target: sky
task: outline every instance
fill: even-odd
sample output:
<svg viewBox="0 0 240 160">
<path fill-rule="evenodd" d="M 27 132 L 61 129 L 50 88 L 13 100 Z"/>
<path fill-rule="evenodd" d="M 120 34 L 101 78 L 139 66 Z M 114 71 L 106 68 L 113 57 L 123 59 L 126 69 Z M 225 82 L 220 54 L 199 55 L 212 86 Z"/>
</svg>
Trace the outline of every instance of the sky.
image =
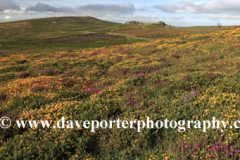
<svg viewBox="0 0 240 160">
<path fill-rule="evenodd" d="M 122 23 L 133 20 L 143 22 L 147 22 L 152 23 L 160 21 L 164 21 L 166 24 L 176 26 L 215 26 L 219 23 L 225 26 L 236 25 L 240 25 L 240 0 L 173 0 L 169 1 L 157 0 L 103 0 L 62 0 L 0 0 L 0 23 L 14 21 L 39 18 L 52 17 L 79 16 L 92 16 L 104 20 Z"/>
</svg>

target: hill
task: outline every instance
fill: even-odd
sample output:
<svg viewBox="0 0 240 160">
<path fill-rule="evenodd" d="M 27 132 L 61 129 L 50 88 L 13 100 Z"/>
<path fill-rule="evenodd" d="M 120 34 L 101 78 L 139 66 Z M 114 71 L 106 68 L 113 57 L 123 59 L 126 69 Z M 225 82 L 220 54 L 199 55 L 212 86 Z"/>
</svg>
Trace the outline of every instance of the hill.
<svg viewBox="0 0 240 160">
<path fill-rule="evenodd" d="M 152 23 L 151 25 L 158 27 L 169 28 L 173 28 L 173 26 L 165 24 L 163 21 L 160 21 L 156 23 Z"/>
<path fill-rule="evenodd" d="M 132 21 L 128 21 L 130 22 L 126 22 L 125 24 L 136 25 L 142 25 L 143 23 L 144 22 Z"/>
<path fill-rule="evenodd" d="M 140 37 L 147 38 L 157 39 L 158 38 L 171 38 L 180 36 L 184 34 L 204 33 L 208 32 L 219 31 L 233 27 L 231 26 L 222 26 L 221 28 L 213 26 L 197 27 L 186 27 L 176 28 L 166 24 L 161 21 L 157 23 L 144 23 L 135 21 L 131 21 L 124 24 L 117 23 L 113 22 L 104 21 L 96 18 L 87 16 L 88 17 L 62 17 L 44 18 L 12 22 L 4 23 L 0 23 L 0 42 L 13 41 L 20 41 L 42 39 L 55 38 L 69 36 L 76 36 L 84 34 L 95 33 L 109 33 L 109 32 L 122 34 Z M 132 24 L 127 26 L 127 23 Z"/>
<path fill-rule="evenodd" d="M 160 21 L 156 23 L 146 23 L 135 21 L 130 21 L 123 24 L 134 25 L 150 25 L 163 28 L 169 28 L 173 27 L 173 26 L 165 24 L 163 21 Z"/>
<path fill-rule="evenodd" d="M 82 34 L 86 30 L 90 31 L 94 29 L 99 29 L 114 26 L 119 25 L 119 23 L 110 22 L 101 20 L 93 17 L 55 17 L 53 18 L 44 18 L 28 20 L 4 23 L 0 23 L 0 40 L 17 38 L 26 39 L 48 38 L 72 35 Z"/>
<path fill-rule="evenodd" d="M 44 18 L 20 21 L 5 23 L 0 23 L 0 44 L 1 48 L 0 53 L 2 55 L 25 53 L 48 52 L 55 52 L 64 50 L 81 49 L 89 49 L 112 46 L 122 44 L 129 44 L 137 42 L 142 42 L 147 40 L 138 39 L 124 36 L 125 35 L 110 35 L 105 32 L 97 33 L 93 30 L 100 29 L 113 28 L 122 24 L 111 22 L 105 21 L 92 17 L 62 17 Z"/>
</svg>

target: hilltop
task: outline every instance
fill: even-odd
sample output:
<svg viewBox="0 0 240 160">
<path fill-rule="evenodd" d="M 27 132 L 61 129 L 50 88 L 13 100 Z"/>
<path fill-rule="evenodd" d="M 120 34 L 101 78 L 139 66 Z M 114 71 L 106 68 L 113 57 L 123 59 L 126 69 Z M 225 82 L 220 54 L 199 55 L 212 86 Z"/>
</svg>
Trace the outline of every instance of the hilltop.
<svg viewBox="0 0 240 160">
<path fill-rule="evenodd" d="M 160 21 L 156 23 L 146 23 L 135 21 L 130 21 L 123 24 L 125 24 L 129 25 L 127 24 L 132 25 L 150 25 L 163 28 L 169 28 L 173 27 L 173 26 L 165 24 L 163 21 Z"/>
<path fill-rule="evenodd" d="M 27 20 L 12 22 L 4 23 L 0 23 L 0 40 L 3 39 L 19 38 L 30 37 L 41 38 L 58 37 L 62 36 L 75 35 L 84 33 L 84 31 L 89 31 L 91 30 L 104 28 L 119 25 L 119 23 L 110 22 L 101 20 L 96 18 L 87 16 L 88 17 L 62 17 L 44 18 Z"/>
<path fill-rule="evenodd" d="M 137 25 L 142 25 L 143 23 L 144 22 L 133 21 L 129 21 L 123 24 Z"/>
<path fill-rule="evenodd" d="M 169 25 L 168 25 L 162 21 L 160 21 L 156 23 L 152 23 L 151 25 L 159 27 L 168 28 L 173 28 L 173 26 Z"/>
</svg>

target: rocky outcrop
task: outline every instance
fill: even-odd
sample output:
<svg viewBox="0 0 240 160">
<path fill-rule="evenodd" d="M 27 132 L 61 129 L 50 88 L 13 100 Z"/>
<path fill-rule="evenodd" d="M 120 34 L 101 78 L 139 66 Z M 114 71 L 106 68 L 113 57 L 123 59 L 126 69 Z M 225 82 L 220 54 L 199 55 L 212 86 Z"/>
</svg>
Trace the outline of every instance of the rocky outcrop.
<svg viewBox="0 0 240 160">
<path fill-rule="evenodd" d="M 163 21 L 160 21 L 156 23 L 147 23 L 147 24 L 157 27 L 165 28 L 169 28 L 173 27 L 173 26 L 165 24 Z M 144 22 L 133 21 L 129 21 L 124 24 L 135 25 L 142 25 L 143 23 Z"/>
<path fill-rule="evenodd" d="M 173 27 L 173 26 L 165 24 L 163 21 L 160 21 L 156 23 L 151 24 L 154 26 L 165 28 L 169 28 Z"/>
<path fill-rule="evenodd" d="M 138 25 L 142 25 L 142 22 L 134 21 L 128 21 L 130 22 L 126 22 L 125 24 Z"/>
</svg>

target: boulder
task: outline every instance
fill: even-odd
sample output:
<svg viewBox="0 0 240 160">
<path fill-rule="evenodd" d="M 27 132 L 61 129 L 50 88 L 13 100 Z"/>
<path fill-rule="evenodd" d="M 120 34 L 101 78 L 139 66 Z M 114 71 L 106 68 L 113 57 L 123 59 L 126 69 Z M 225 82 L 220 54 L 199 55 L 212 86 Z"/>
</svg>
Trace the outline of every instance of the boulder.
<svg viewBox="0 0 240 160">
<path fill-rule="evenodd" d="M 169 28 L 173 26 L 169 25 L 168 25 L 163 22 L 164 21 L 160 21 L 156 23 L 151 24 L 158 27 Z"/>
<path fill-rule="evenodd" d="M 142 25 L 142 22 L 134 21 L 130 21 L 125 23 L 126 24 L 138 25 Z"/>
</svg>

